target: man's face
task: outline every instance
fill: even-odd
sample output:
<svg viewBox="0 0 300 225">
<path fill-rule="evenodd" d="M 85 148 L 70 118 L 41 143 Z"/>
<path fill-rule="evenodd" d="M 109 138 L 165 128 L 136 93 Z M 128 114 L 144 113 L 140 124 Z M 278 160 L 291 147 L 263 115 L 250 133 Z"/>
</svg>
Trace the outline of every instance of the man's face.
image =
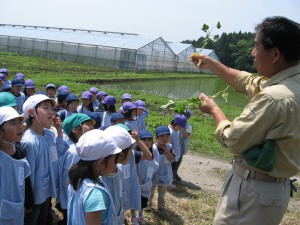
<svg viewBox="0 0 300 225">
<path fill-rule="evenodd" d="M 266 77 L 270 77 L 273 75 L 270 69 L 273 67 L 273 61 L 272 50 L 265 50 L 264 46 L 262 45 L 260 36 L 258 33 L 255 38 L 255 46 L 251 53 L 251 54 L 254 58 L 254 62 L 256 66 L 257 72 L 261 75 Z"/>
</svg>

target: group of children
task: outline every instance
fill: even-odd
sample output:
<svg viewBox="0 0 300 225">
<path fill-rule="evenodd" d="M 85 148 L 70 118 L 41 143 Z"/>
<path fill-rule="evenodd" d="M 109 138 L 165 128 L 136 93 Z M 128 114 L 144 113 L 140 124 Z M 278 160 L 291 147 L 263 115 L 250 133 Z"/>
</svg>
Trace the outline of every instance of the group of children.
<svg viewBox="0 0 300 225">
<path fill-rule="evenodd" d="M 186 154 L 189 138 L 192 132 L 191 125 L 186 122 L 190 115 L 188 109 L 184 115 L 176 114 L 169 126 L 158 126 L 155 131 L 155 140 L 152 133 L 147 130 L 146 121 L 149 112 L 144 101 L 140 100 L 133 102 L 132 97 L 128 92 L 121 96 L 122 106 L 116 110 L 117 98 L 93 87 L 82 93 L 81 100 L 66 86 L 60 86 L 57 90 L 55 84 L 48 84 L 44 93 L 27 92 L 32 94 L 19 103 L 18 96 L 22 96 L 21 88 L 27 80 L 22 80 L 16 77 L 11 82 L 12 91 L 1 91 L 0 96 L 0 172 L 1 176 L 0 185 L 0 224 L 26 224 L 30 225 L 51 224 L 50 216 L 52 200 L 56 199 L 56 207 L 63 215 L 63 220 L 59 221 L 60 224 L 103 224 L 120 225 L 124 224 L 124 212 L 131 210 L 131 225 L 146 224 L 142 211 L 147 207 L 152 208 L 153 198 L 156 188 L 158 192 L 158 211 L 166 210 L 165 197 L 168 187 L 174 188 L 173 182 L 182 180 L 178 174 L 178 169 L 182 160 L 182 156 Z"/>
</svg>

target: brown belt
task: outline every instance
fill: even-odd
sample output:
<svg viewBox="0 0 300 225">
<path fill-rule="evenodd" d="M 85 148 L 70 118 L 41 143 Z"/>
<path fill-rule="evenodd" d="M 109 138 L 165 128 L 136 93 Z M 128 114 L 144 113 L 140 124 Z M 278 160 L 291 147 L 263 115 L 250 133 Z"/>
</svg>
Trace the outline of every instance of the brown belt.
<svg viewBox="0 0 300 225">
<path fill-rule="evenodd" d="M 278 178 L 272 177 L 266 174 L 253 170 L 249 168 L 245 165 L 240 162 L 236 161 L 234 161 L 233 164 L 233 168 L 234 172 L 242 178 L 246 180 L 247 179 L 252 179 L 264 181 L 275 182 L 283 182 L 287 180 L 286 178 Z"/>
</svg>

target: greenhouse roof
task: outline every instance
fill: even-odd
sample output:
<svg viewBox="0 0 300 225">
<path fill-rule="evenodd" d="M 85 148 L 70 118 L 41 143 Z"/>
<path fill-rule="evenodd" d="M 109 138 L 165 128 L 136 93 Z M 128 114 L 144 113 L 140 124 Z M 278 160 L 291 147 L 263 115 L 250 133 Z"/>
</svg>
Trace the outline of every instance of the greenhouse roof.
<svg viewBox="0 0 300 225">
<path fill-rule="evenodd" d="M 152 38 L 141 36 L 136 34 L 101 31 L 87 30 L 71 29 L 48 27 L 34 26 L 12 25 L 0 24 L 0 36 L 10 36 L 27 38 L 34 39 L 40 39 L 56 41 L 62 42 L 77 43 L 91 45 L 106 46 L 118 48 L 132 49 L 137 50 L 158 39 L 163 39 L 161 38 Z"/>
<path fill-rule="evenodd" d="M 194 47 L 190 44 L 181 43 L 175 42 L 173 43 L 172 42 L 168 43 L 168 44 L 172 50 L 173 50 L 176 55 L 177 55 L 188 48 L 193 48 L 195 52 L 195 50 Z"/>
<path fill-rule="evenodd" d="M 213 52 L 215 51 L 212 49 L 203 49 L 201 50 L 200 48 L 196 48 L 196 51 L 201 54 L 208 55 L 212 53 Z"/>
</svg>

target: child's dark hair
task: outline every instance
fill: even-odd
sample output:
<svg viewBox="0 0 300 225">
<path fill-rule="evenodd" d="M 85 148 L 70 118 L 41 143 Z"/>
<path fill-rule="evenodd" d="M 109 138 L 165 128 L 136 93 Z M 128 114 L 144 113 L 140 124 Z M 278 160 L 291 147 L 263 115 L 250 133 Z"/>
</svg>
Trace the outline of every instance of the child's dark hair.
<svg viewBox="0 0 300 225">
<path fill-rule="evenodd" d="M 104 105 L 103 106 L 104 110 L 110 113 L 116 113 L 116 109 L 115 105 L 102 104 Z"/>
<path fill-rule="evenodd" d="M 131 109 L 126 112 L 123 114 L 124 116 L 127 120 L 131 120 L 132 118 L 131 117 L 133 110 L 136 110 L 136 108 L 132 109 Z"/>
<path fill-rule="evenodd" d="M 71 132 L 68 136 L 70 140 L 74 143 L 77 143 L 79 139 L 74 133 L 72 130 Z M 78 125 L 80 126 L 78 126 L 74 129 L 79 128 L 81 130 L 83 130 L 82 126 Z"/>
<path fill-rule="evenodd" d="M 89 179 L 96 183 L 100 184 L 101 186 L 105 186 L 104 185 L 99 178 L 99 174 L 94 170 L 93 165 L 96 161 L 97 160 L 92 161 L 88 161 L 80 160 L 75 164 L 73 165 L 69 171 L 69 173 L 70 183 L 75 191 L 77 191 L 79 187 L 82 183 L 84 179 Z M 103 159 L 106 166 L 108 165 L 109 157 L 111 157 L 111 154 Z"/>
</svg>

